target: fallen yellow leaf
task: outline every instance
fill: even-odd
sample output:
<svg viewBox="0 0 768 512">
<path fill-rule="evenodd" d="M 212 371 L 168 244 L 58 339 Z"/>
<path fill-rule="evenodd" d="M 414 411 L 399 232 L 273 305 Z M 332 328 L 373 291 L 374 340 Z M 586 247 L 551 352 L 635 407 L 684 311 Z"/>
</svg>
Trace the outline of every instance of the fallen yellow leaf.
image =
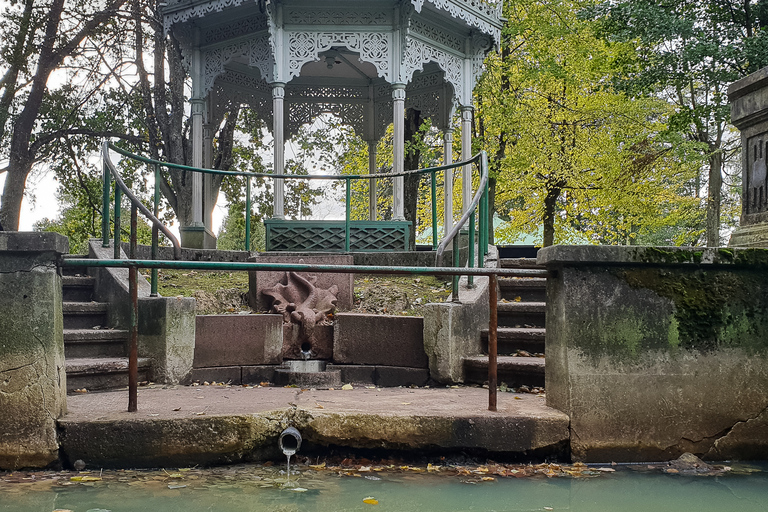
<svg viewBox="0 0 768 512">
<path fill-rule="evenodd" d="M 376 505 L 379 503 L 378 500 L 373 497 L 367 497 L 363 499 L 363 502 L 367 504 Z"/>
<path fill-rule="evenodd" d="M 326 461 L 321 464 L 313 465 L 309 465 L 310 468 L 316 470 L 318 470 L 325 469 L 326 465 Z"/>
<path fill-rule="evenodd" d="M 344 390 L 352 390 L 353 388 L 352 384 L 344 384 L 341 389 Z"/>
<path fill-rule="evenodd" d="M 82 482 L 101 481 L 102 479 L 103 478 L 92 476 L 74 476 L 76 477 L 71 477 L 70 480 L 73 481 L 78 482 L 78 481 Z"/>
</svg>

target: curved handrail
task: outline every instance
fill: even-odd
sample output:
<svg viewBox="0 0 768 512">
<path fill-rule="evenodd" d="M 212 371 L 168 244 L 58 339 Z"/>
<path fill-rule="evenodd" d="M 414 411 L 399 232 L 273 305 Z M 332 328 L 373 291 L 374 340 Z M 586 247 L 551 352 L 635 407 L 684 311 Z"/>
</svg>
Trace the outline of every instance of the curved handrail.
<svg viewBox="0 0 768 512">
<path fill-rule="evenodd" d="M 479 204 L 484 194 L 486 184 L 488 180 L 488 176 L 487 153 L 483 150 L 477 155 L 481 160 L 481 175 L 479 185 L 471 203 L 462 216 L 449 232 L 443 239 L 439 245 L 436 252 L 436 263 L 439 262 L 442 255 L 448 243 L 452 241 L 459 233 L 461 229 L 467 222 Z"/>
<path fill-rule="evenodd" d="M 181 246 L 174 234 L 137 198 L 125 184 L 116 168 L 112 162 L 109 155 L 109 150 L 113 147 L 108 141 L 104 141 L 102 145 L 102 154 L 103 160 L 117 184 L 122 191 L 141 212 L 160 230 L 169 238 L 173 246 L 174 259 L 181 259 Z"/>
<path fill-rule="evenodd" d="M 234 171 L 200 168 L 156 160 L 134 154 L 107 142 L 109 149 L 129 158 L 148 164 L 157 165 L 181 170 L 199 172 L 207 174 L 214 174 L 255 178 L 307 179 L 324 179 L 335 180 L 358 179 L 376 179 L 405 176 L 415 174 L 422 174 L 456 168 L 475 163 L 481 158 L 482 152 L 473 156 L 468 160 L 445 165 L 395 173 L 360 174 L 356 175 L 315 175 L 258 173 L 242 171 Z"/>
</svg>

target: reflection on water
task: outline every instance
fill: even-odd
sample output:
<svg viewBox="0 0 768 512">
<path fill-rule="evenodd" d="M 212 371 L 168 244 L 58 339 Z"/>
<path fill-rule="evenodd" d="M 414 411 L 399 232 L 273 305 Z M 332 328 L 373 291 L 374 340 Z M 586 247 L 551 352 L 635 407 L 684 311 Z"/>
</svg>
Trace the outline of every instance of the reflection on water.
<svg viewBox="0 0 768 512">
<path fill-rule="evenodd" d="M 768 504 L 768 464 L 734 466 L 734 471 L 714 476 L 693 476 L 669 474 L 642 466 L 617 466 L 615 472 L 601 472 L 580 468 L 535 469 L 491 471 L 486 467 L 463 470 L 433 467 L 341 468 L 299 466 L 299 473 L 292 472 L 290 485 L 285 485 L 286 475 L 281 468 L 243 465 L 209 470 L 190 469 L 147 471 L 0 473 L 0 511 L 28 512 L 51 512 L 55 510 L 70 510 L 74 512 L 132 511 L 182 512 L 215 511 L 238 512 L 283 511 L 524 511 L 565 510 L 574 512 L 633 511 L 654 512 L 765 511 Z M 378 500 L 378 505 L 363 503 L 368 496 Z"/>
</svg>

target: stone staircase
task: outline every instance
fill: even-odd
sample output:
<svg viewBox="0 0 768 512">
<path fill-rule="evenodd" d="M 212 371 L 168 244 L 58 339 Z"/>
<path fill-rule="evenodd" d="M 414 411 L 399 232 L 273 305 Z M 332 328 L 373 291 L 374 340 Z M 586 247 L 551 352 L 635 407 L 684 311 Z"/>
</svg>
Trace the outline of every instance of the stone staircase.
<svg viewBox="0 0 768 512">
<path fill-rule="evenodd" d="M 82 274 L 75 273 L 71 270 L 65 270 L 62 280 L 63 288 L 63 317 L 65 357 L 68 393 L 84 389 L 88 391 L 103 390 L 128 386 L 128 353 L 129 331 L 108 327 L 108 318 L 109 304 L 93 301 L 95 278 Z M 148 380 L 150 367 L 149 360 L 139 358 L 139 381 Z"/>
<path fill-rule="evenodd" d="M 499 278 L 498 326 L 497 333 L 497 368 L 498 382 L 514 388 L 525 386 L 529 388 L 544 386 L 545 364 L 544 354 L 545 336 L 546 278 L 529 278 Z M 488 357 L 487 352 L 488 330 L 484 329 L 481 334 L 484 351 L 482 355 L 464 358 L 465 378 L 468 382 L 486 383 L 488 372 Z M 536 264 L 536 258 L 500 258 L 499 265 L 504 268 L 535 269 L 545 269 Z"/>
</svg>

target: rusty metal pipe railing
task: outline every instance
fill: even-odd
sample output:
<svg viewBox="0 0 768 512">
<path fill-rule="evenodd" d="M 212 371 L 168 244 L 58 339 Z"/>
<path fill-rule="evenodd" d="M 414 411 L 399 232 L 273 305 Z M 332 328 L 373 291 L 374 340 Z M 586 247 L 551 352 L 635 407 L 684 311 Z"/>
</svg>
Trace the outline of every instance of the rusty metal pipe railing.
<svg viewBox="0 0 768 512">
<path fill-rule="evenodd" d="M 489 355 L 488 368 L 489 403 L 488 407 L 489 411 L 497 411 L 497 345 L 498 303 L 497 278 L 494 273 L 489 276 L 489 308 L 490 310 L 489 319 L 488 350 Z"/>
<path fill-rule="evenodd" d="M 136 351 L 138 334 L 138 268 L 163 269 L 227 270 L 246 271 L 252 270 L 333 273 L 359 273 L 382 274 L 464 275 L 469 274 L 489 277 L 490 292 L 489 297 L 490 314 L 489 321 L 489 410 L 496 411 L 497 380 L 496 375 L 497 329 L 497 277 L 547 277 L 547 270 L 496 268 L 417 267 L 412 267 L 349 265 L 322 265 L 271 263 L 191 261 L 167 260 L 143 260 L 131 259 L 95 260 L 84 258 L 63 259 L 61 265 L 67 267 L 102 267 L 129 268 L 131 304 L 131 346 L 129 367 L 134 377 L 135 386 L 129 382 L 129 412 L 135 412 L 137 408 L 137 391 L 131 391 L 137 388 L 138 355 Z M 132 244 L 130 253 L 135 255 L 135 245 Z M 134 217 L 132 213 L 132 225 Z"/>
</svg>

